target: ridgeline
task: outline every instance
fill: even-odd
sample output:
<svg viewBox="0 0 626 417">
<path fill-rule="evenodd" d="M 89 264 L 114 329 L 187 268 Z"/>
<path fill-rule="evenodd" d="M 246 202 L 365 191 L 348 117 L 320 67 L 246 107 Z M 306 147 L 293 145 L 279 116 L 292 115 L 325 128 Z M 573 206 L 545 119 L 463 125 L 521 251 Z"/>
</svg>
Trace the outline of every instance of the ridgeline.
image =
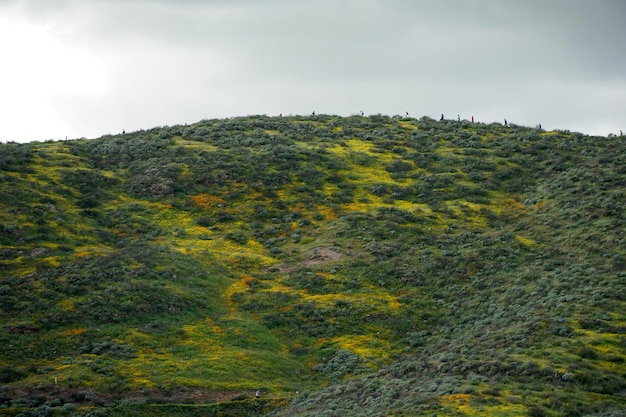
<svg viewBox="0 0 626 417">
<path fill-rule="evenodd" d="M 320 115 L 308 117 L 253 116 L 162 127 L 96 139 L 0 145 L 0 416 L 386 416 L 626 416 L 626 245 L 624 241 L 626 193 L 626 143 L 623 137 L 593 137 L 566 131 L 547 131 L 519 126 L 381 116 L 347 117 Z"/>
</svg>

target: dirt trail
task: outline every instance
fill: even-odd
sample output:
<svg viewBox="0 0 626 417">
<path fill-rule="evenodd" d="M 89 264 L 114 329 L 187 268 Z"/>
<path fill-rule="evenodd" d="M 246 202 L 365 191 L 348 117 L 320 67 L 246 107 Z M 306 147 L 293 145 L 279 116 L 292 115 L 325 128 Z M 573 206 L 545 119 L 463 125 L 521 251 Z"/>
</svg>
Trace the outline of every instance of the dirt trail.
<svg viewBox="0 0 626 417">
<path fill-rule="evenodd" d="M 177 387 L 170 390 L 153 390 L 149 389 L 106 393 L 98 392 L 86 387 L 71 387 L 55 385 L 34 387 L 10 387 L 7 393 L 8 400 L 12 402 L 19 399 L 28 402 L 48 403 L 58 399 L 63 403 L 88 404 L 102 406 L 118 401 L 168 403 L 194 403 L 198 404 L 216 402 L 224 402 L 238 399 L 253 398 L 255 393 L 242 390 L 234 391 L 210 391 L 195 387 Z"/>
</svg>

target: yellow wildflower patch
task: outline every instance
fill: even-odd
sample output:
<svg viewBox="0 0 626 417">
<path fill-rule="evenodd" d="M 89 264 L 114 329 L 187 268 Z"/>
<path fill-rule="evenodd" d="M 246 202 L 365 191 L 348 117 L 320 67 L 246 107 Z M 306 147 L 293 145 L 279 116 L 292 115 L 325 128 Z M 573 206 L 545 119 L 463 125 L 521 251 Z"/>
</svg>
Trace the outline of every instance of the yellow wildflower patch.
<svg viewBox="0 0 626 417">
<path fill-rule="evenodd" d="M 206 194 L 200 194 L 191 197 L 195 205 L 206 210 L 213 206 L 217 206 L 221 205 L 225 203 L 221 198 L 213 196 Z"/>
<path fill-rule="evenodd" d="M 524 237 L 516 234 L 515 239 L 522 244 L 527 247 L 529 247 L 533 246 L 536 242 L 533 240 L 529 238 Z"/>
<path fill-rule="evenodd" d="M 443 395 L 440 399 L 441 404 L 446 405 L 453 405 L 459 408 L 468 408 L 471 398 L 470 394 L 451 394 L 449 395 Z"/>
<path fill-rule="evenodd" d="M 345 142 L 348 144 L 348 145 L 352 150 L 364 152 L 371 153 L 372 148 L 374 148 L 374 144 L 368 141 L 361 140 L 357 139 L 351 139 Z"/>
<path fill-rule="evenodd" d="M 82 327 L 80 328 L 76 328 L 64 330 L 62 333 L 65 336 L 74 336 L 82 334 L 86 332 L 87 330 L 86 328 Z"/>
<path fill-rule="evenodd" d="M 370 203 L 350 203 L 345 205 L 344 204 L 344 208 L 349 211 L 366 212 L 372 208 Z"/>
<path fill-rule="evenodd" d="M 336 220 L 337 218 L 337 214 L 333 208 L 326 206 L 319 206 L 318 205 L 317 210 L 323 217 L 324 215 L 324 220 Z"/>
<path fill-rule="evenodd" d="M 235 282 L 228 287 L 226 291 L 226 301 L 230 311 L 234 311 L 235 307 L 232 301 L 232 295 L 236 293 L 247 292 L 250 288 L 250 277 L 247 275 L 243 275 L 240 280 Z"/>
<path fill-rule="evenodd" d="M 401 127 L 406 129 L 409 130 L 418 130 L 418 125 L 411 121 L 403 120 L 401 120 L 398 122 Z"/>
<path fill-rule="evenodd" d="M 60 303 L 61 308 L 66 311 L 74 311 L 75 307 L 75 306 L 72 300 L 67 299 L 63 299 Z"/>
<path fill-rule="evenodd" d="M 224 335 L 224 331 L 222 327 L 220 325 L 216 324 L 214 320 L 211 318 L 207 317 L 205 320 L 205 324 L 208 329 L 215 335 L 222 336 Z"/>
<path fill-rule="evenodd" d="M 59 261 L 59 257 L 55 257 L 51 256 L 51 257 L 42 258 L 42 260 L 47 261 L 50 266 L 55 268 L 60 266 L 61 264 Z"/>
<path fill-rule="evenodd" d="M 358 355 L 365 360 L 385 359 L 389 358 L 391 348 L 388 342 L 376 339 L 373 335 L 344 335 L 333 339 L 330 341 L 337 344 L 342 349 L 350 351 Z"/>
<path fill-rule="evenodd" d="M 469 394 L 449 394 L 440 397 L 440 404 L 446 408 L 450 408 L 467 416 L 515 416 L 526 415 L 528 411 L 526 406 L 522 405 L 521 402 L 517 404 L 510 403 L 505 405 L 485 405 L 477 406 L 471 404 L 473 396 Z"/>
</svg>

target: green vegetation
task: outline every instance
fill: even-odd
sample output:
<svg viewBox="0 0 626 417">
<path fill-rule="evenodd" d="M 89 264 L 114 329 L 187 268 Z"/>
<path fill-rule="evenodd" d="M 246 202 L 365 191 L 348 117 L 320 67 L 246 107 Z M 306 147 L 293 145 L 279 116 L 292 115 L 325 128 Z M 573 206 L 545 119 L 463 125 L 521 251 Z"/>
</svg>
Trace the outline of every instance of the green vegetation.
<svg viewBox="0 0 626 417">
<path fill-rule="evenodd" d="M 26 416 L 259 416 L 519 416 L 622 416 L 626 405 L 626 260 L 625 229 L 626 145 L 622 137 L 592 137 L 570 132 L 547 132 L 531 128 L 381 116 L 347 117 L 321 116 L 277 118 L 262 116 L 214 120 L 86 140 L 0 145 L 0 415 Z"/>
</svg>

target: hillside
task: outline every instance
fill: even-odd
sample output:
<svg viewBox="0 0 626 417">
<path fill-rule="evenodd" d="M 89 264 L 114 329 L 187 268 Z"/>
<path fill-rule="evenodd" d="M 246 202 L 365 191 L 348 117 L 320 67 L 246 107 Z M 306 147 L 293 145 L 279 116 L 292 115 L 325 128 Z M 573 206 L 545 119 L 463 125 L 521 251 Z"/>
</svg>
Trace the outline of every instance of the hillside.
<svg viewBox="0 0 626 417">
<path fill-rule="evenodd" d="M 563 131 L 546 131 L 518 126 L 380 116 L 346 118 L 321 115 L 308 117 L 245 117 L 158 128 L 96 139 L 0 145 L 0 415 L 41 416 L 211 415 L 336 416 L 592 416 L 625 416 L 626 402 L 626 249 L 625 241 L 626 145 L 623 137 L 594 137 Z"/>
</svg>

